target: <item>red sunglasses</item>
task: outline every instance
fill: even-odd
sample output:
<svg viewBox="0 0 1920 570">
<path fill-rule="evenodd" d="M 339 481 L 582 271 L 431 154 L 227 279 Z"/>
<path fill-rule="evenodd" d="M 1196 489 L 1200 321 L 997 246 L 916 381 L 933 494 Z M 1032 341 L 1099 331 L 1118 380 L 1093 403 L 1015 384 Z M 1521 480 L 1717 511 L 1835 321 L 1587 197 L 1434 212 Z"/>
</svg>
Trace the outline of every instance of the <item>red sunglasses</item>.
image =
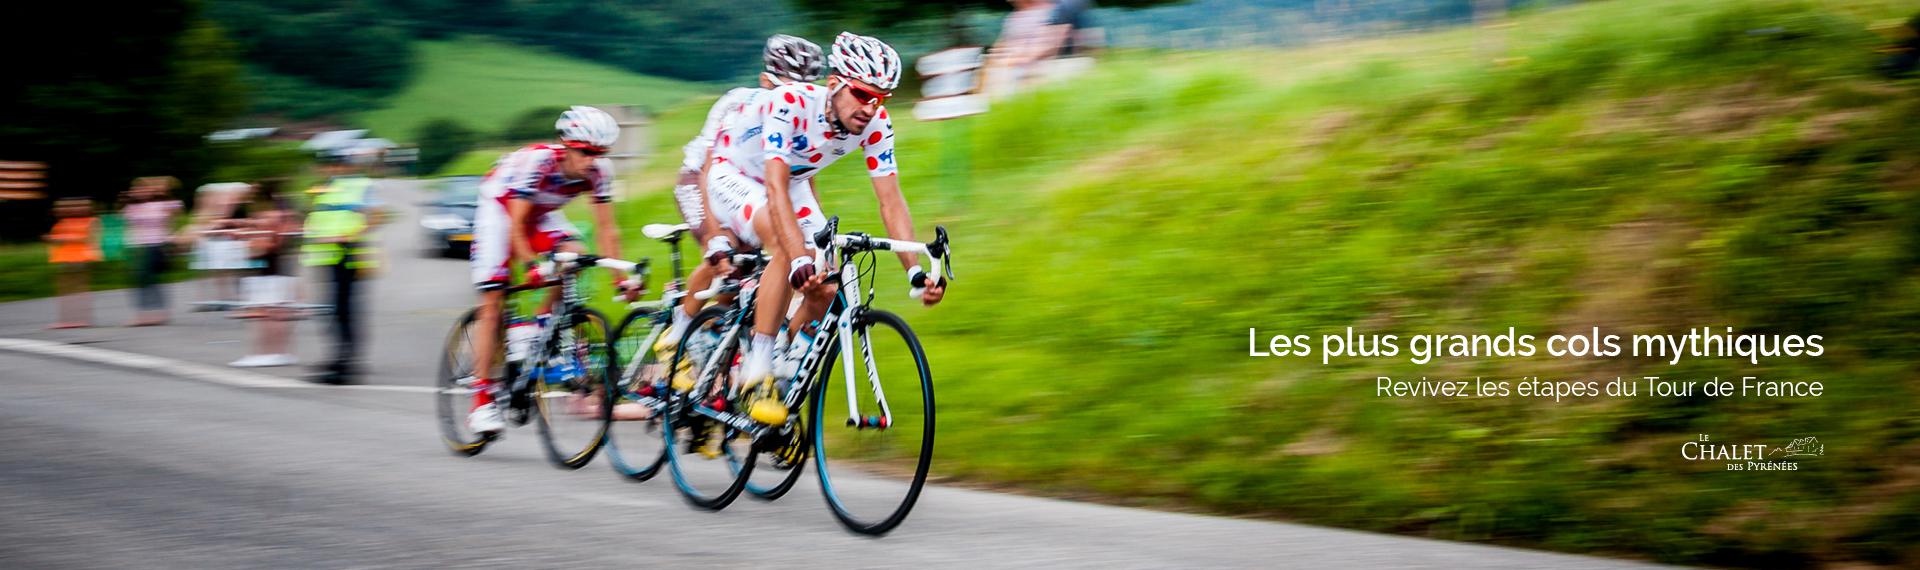
<svg viewBox="0 0 1920 570">
<path fill-rule="evenodd" d="M 863 105 L 880 104 L 884 104 L 891 94 L 883 94 L 870 91 L 853 83 L 849 82 L 846 85 L 857 102 Z"/>
<path fill-rule="evenodd" d="M 567 148 L 578 151 L 590 157 L 597 157 L 607 154 L 609 149 L 577 141 L 564 141 L 564 144 Z"/>
</svg>

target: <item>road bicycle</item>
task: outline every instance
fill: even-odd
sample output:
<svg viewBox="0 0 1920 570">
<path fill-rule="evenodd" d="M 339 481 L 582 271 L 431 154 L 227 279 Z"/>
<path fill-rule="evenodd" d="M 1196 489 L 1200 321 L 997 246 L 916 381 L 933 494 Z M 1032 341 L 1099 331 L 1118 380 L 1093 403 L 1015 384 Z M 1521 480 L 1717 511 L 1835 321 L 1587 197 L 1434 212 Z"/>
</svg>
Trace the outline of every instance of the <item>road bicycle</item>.
<svg viewBox="0 0 1920 570">
<path fill-rule="evenodd" d="M 672 313 L 687 294 L 680 243 L 692 227 L 683 224 L 648 224 L 642 228 L 642 235 L 666 244 L 670 252 L 671 280 L 664 284 L 661 299 L 628 303 L 628 313 L 614 330 L 614 351 L 625 358 L 617 372 L 612 408 L 614 416 L 605 451 L 610 466 L 618 473 L 636 482 L 649 480 L 658 473 L 666 460 L 658 431 L 660 426 L 659 412 L 663 409 L 664 400 L 655 397 L 657 387 L 665 376 L 666 363 L 660 361 L 663 352 L 656 345 L 672 324 Z"/>
<path fill-rule="evenodd" d="M 911 294 L 918 299 L 928 279 L 952 279 L 947 230 L 937 227 L 935 240 L 924 243 L 878 238 L 862 233 L 839 234 L 836 216 L 814 237 L 818 267 L 839 267 L 826 278 L 839 286 L 832 304 L 817 327 L 818 333 L 806 348 L 796 377 L 774 382 L 735 382 L 753 320 L 757 280 L 740 281 L 737 306 L 709 308 L 691 321 L 669 368 L 679 370 L 683 361 L 697 361 L 690 390 L 668 390 L 661 420 L 668 466 L 681 493 L 695 506 L 716 510 L 729 506 L 744 489 L 766 500 L 780 497 L 792 487 L 810 457 L 824 497 L 839 523 L 859 534 L 883 535 L 901 524 L 918 499 L 930 466 L 935 430 L 932 377 L 922 345 L 902 317 L 874 307 L 875 252 L 926 254 L 932 259 L 932 273 L 917 276 Z M 772 469 L 773 481 L 753 481 L 755 469 Z M 726 466 L 717 473 L 694 473 L 696 467 L 716 463 Z M 678 448 L 718 444 L 713 451 Z M 701 456 L 724 457 L 724 461 L 694 459 Z M 845 423 L 832 421 L 844 412 Z"/>
<path fill-rule="evenodd" d="M 645 264 L 562 251 L 546 257 L 553 280 L 509 287 L 502 312 L 502 328 L 537 327 L 538 331 L 521 339 L 510 333 L 495 354 L 496 373 L 489 376 L 507 380 L 493 383 L 494 397 L 510 427 L 536 420 L 550 461 L 560 468 L 576 469 L 588 463 L 604 444 L 611 417 L 610 397 L 617 357 L 609 341 L 606 316 L 586 306 L 577 286 L 578 274 L 590 267 L 612 268 L 638 276 L 646 270 Z M 479 313 L 477 307 L 462 315 L 448 335 L 438 376 L 438 414 L 445 443 L 455 455 L 473 456 L 482 452 L 498 435 L 473 433 L 464 422 L 475 392 L 474 349 L 475 322 Z M 528 317 L 515 306 L 516 294 L 558 288 L 549 316 Z M 484 331 L 500 339 L 503 331 Z"/>
</svg>

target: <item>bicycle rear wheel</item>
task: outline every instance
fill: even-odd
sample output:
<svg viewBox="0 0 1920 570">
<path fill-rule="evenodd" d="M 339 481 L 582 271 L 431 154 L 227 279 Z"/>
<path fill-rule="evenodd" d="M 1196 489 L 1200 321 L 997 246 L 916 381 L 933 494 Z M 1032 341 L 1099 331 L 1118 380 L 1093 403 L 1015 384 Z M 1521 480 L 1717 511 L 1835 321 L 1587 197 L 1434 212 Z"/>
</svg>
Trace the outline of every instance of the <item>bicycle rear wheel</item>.
<svg viewBox="0 0 1920 570">
<path fill-rule="evenodd" d="M 659 473 L 667 460 L 658 411 L 641 402 L 642 395 L 663 396 L 668 388 L 664 381 L 667 363 L 660 361 L 661 351 L 655 351 L 652 345 L 666 328 L 655 326 L 657 314 L 653 311 L 632 311 L 615 330 L 614 352 L 627 363 L 616 371 L 612 422 L 605 451 L 608 462 L 616 472 L 634 481 L 646 481 Z M 671 307 L 661 310 L 678 310 Z"/>
<path fill-rule="evenodd" d="M 611 420 L 611 396 L 614 386 L 613 368 L 616 357 L 612 352 L 606 318 L 596 311 L 583 309 L 566 318 L 566 323 L 555 333 L 554 348 L 526 365 L 534 376 L 533 385 L 535 408 L 544 445 L 552 462 L 563 469 L 576 469 L 587 464 L 604 444 Z"/>
<path fill-rule="evenodd" d="M 930 370 L 920 343 L 901 317 L 885 311 L 868 310 L 854 323 L 852 345 L 857 354 L 841 354 L 838 349 L 830 351 L 809 402 L 814 463 L 823 495 L 834 515 L 848 529 L 859 534 L 882 535 L 897 527 L 909 514 L 923 488 L 930 466 L 935 430 L 935 405 Z M 839 358 L 848 358 L 854 365 L 851 379 Z M 849 389 L 856 404 L 849 410 Z"/>
<path fill-rule="evenodd" d="M 466 427 L 466 416 L 471 407 L 474 391 L 471 385 L 475 353 L 473 328 L 478 310 L 470 310 L 457 320 L 444 345 L 436 383 L 437 391 L 435 399 L 444 442 L 454 454 L 461 456 L 473 456 L 483 451 L 493 438 L 474 433 Z M 503 352 L 496 351 L 495 363 L 505 360 Z"/>
<path fill-rule="evenodd" d="M 739 352 L 739 340 L 726 337 L 727 328 L 732 324 L 731 311 L 716 307 L 705 310 L 691 321 L 668 370 L 679 371 L 684 366 L 693 371 L 693 385 L 674 387 L 668 411 L 662 415 L 665 450 L 676 487 L 690 504 L 707 510 L 721 510 L 736 500 L 750 477 L 758 452 L 751 443 L 751 437 L 699 413 L 695 409 L 702 400 L 711 400 L 714 390 L 724 394 Z M 737 409 L 736 403 L 722 397 L 725 409 Z"/>
</svg>

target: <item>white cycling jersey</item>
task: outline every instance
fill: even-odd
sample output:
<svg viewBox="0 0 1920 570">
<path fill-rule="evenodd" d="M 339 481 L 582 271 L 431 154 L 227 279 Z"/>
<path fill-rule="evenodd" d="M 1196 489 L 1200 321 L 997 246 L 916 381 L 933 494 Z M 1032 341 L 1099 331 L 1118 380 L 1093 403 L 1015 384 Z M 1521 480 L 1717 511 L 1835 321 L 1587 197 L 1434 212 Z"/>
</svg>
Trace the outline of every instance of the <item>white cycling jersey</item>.
<svg viewBox="0 0 1920 570">
<path fill-rule="evenodd" d="M 766 91 L 765 89 L 742 87 L 733 89 L 724 94 L 709 110 L 701 131 L 683 147 L 683 171 L 698 172 L 704 168 L 708 152 L 713 146 L 714 140 L 720 129 L 723 117 L 741 110 L 757 95 Z"/>
<path fill-rule="evenodd" d="M 835 135 L 825 112 L 830 89 L 815 84 L 793 83 L 758 93 L 744 109 L 725 118 L 713 148 L 716 162 L 728 162 L 763 185 L 766 162 L 777 157 L 787 165 L 794 181 L 807 180 L 820 170 L 857 149 L 864 154 L 870 176 L 878 178 L 897 174 L 894 152 L 894 135 L 888 111 L 881 106 L 863 132 L 856 135 L 843 133 Z"/>
</svg>

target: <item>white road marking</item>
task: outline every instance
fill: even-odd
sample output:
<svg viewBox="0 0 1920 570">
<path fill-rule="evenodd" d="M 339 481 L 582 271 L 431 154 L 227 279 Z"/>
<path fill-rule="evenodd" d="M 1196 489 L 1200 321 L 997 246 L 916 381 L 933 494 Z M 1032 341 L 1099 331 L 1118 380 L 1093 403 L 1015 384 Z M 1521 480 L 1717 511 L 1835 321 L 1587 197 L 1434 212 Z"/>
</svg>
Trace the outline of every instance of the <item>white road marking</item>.
<svg viewBox="0 0 1920 570">
<path fill-rule="evenodd" d="M 0 338 L 0 349 L 107 365 L 147 372 L 153 372 L 230 386 L 246 388 L 339 388 L 363 390 L 420 393 L 437 393 L 436 388 L 426 386 L 370 385 L 327 386 L 268 375 L 122 351 L 33 339 Z"/>
</svg>

